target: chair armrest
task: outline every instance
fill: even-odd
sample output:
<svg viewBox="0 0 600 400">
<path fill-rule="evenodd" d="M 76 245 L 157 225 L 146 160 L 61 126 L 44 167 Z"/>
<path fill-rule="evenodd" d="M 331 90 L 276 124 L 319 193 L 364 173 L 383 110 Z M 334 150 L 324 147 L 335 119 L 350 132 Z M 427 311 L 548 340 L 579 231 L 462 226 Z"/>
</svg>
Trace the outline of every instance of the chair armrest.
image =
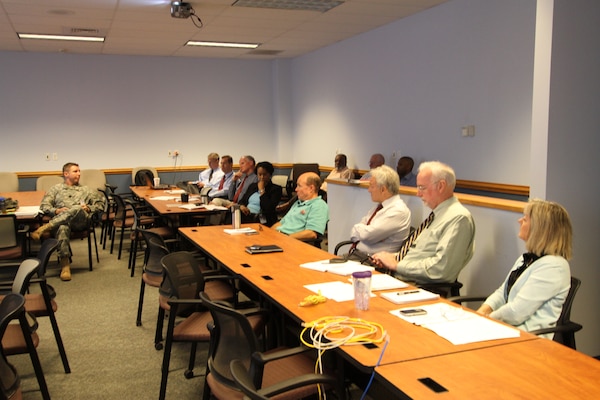
<svg viewBox="0 0 600 400">
<path fill-rule="evenodd" d="M 279 382 L 264 389 L 259 390 L 260 394 L 270 398 L 276 395 L 287 392 L 294 389 L 315 384 L 323 384 L 335 387 L 339 384 L 335 377 L 319 374 L 306 374 Z"/>
<path fill-rule="evenodd" d="M 484 301 L 488 298 L 485 296 L 455 296 L 453 297 L 448 297 L 447 300 L 451 301 L 457 304 L 461 304 L 465 302 L 478 301 Z"/>
<path fill-rule="evenodd" d="M 566 332 L 576 332 L 582 329 L 582 325 L 574 322 L 570 322 L 566 324 L 548 328 L 544 328 L 531 331 L 529 333 L 536 335 L 540 335 L 549 333 Z"/>
<path fill-rule="evenodd" d="M 175 305 L 202 305 L 203 303 L 201 299 L 185 299 L 169 298 L 167 301 L 168 304 L 172 306 Z"/>
<path fill-rule="evenodd" d="M 338 255 L 338 250 L 344 246 L 353 244 L 354 242 L 350 240 L 346 240 L 346 241 L 339 242 L 335 247 L 334 251 L 334 255 Z"/>
<path fill-rule="evenodd" d="M 256 352 L 252 354 L 252 362 L 258 364 L 261 368 L 267 363 L 276 360 L 299 354 L 312 350 L 306 347 L 299 346 L 291 348 L 285 348 L 280 350 L 274 351 L 267 353 Z"/>
</svg>

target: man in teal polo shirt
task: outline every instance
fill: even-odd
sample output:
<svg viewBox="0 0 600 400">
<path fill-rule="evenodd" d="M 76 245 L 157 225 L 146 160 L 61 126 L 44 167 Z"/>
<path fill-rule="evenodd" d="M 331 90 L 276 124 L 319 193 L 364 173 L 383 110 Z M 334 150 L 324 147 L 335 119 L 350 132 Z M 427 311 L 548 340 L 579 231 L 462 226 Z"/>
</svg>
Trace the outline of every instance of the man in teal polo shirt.
<svg viewBox="0 0 600 400">
<path fill-rule="evenodd" d="M 301 175 L 297 181 L 297 186 L 295 190 L 298 196 L 298 201 L 296 201 L 288 212 L 280 221 L 273 225 L 273 228 L 292 237 L 302 240 L 307 240 L 316 239 L 318 235 L 324 234 L 329 217 L 329 211 L 327 203 L 318 195 L 318 191 L 321 185 L 320 177 L 314 172 L 308 172 Z"/>
</svg>

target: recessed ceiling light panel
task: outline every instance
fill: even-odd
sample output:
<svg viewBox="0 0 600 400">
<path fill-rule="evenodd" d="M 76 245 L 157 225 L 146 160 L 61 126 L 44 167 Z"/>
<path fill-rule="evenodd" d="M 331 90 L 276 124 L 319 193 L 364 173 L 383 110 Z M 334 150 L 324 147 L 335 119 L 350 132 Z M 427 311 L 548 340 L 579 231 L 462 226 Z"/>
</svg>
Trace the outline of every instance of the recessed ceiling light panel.
<svg viewBox="0 0 600 400">
<path fill-rule="evenodd" d="M 280 9 L 293 10 L 314 11 L 325 12 L 345 2 L 342 0 L 237 0 L 231 5 L 235 6 L 248 7 L 265 8 Z"/>
</svg>

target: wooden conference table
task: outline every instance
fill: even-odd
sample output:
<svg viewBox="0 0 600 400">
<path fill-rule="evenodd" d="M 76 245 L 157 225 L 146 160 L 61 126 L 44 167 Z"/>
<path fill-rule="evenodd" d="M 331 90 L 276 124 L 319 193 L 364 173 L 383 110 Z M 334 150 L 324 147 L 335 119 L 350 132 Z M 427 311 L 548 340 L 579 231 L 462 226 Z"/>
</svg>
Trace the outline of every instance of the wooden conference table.
<svg viewBox="0 0 600 400">
<path fill-rule="evenodd" d="M 258 224 L 243 225 L 258 229 L 258 235 L 230 235 L 224 232 L 224 226 L 215 226 L 184 228 L 179 229 L 180 234 L 195 244 L 199 249 L 236 274 L 282 310 L 299 325 L 303 322 L 309 322 L 327 316 L 346 316 L 376 322 L 382 325 L 389 335 L 390 340 L 381 360 L 381 365 L 422 358 L 471 350 L 480 348 L 524 341 L 538 340 L 536 336 L 523 332 L 516 338 L 472 343 L 461 345 L 454 345 L 431 331 L 405 321 L 388 312 L 402 307 L 377 296 L 370 299 L 369 310 L 361 311 L 355 309 L 353 301 L 338 302 L 331 300 L 311 307 L 301 307 L 297 304 L 306 296 L 312 294 L 304 285 L 336 281 L 348 282 L 348 277 L 302 268 L 298 265 L 303 263 L 333 258 L 332 254 L 265 227 L 260 230 Z M 342 346 L 342 354 L 365 372 L 371 372 L 380 357 L 383 344 L 371 349 L 364 346 Z M 245 247 L 255 244 L 262 245 L 276 244 L 282 248 L 284 252 L 250 255 L 245 252 Z M 430 301 L 410 305 L 432 303 Z"/>
<path fill-rule="evenodd" d="M 427 329 L 407 322 L 388 312 L 403 306 L 392 304 L 379 296 L 371 298 L 368 311 L 355 310 L 353 301 L 337 302 L 331 300 L 311 307 L 299 307 L 298 302 L 311 293 L 304 285 L 338 280 L 346 283 L 347 277 L 300 268 L 301 263 L 332 258 L 329 253 L 265 227 L 259 228 L 259 224 L 248 224 L 259 231 L 257 235 L 228 235 L 221 226 L 179 228 L 181 235 L 191 241 L 201 250 L 245 281 L 299 324 L 327 316 L 350 316 L 380 323 L 388 333 L 390 340 L 379 365 L 375 369 L 375 383 L 369 393 L 377 399 L 387 395 L 396 398 L 537 398 L 544 399 L 554 397 L 590 398 L 598 396 L 600 389 L 597 379 L 600 374 L 600 363 L 595 359 L 551 341 L 523 332 L 517 338 L 487 341 L 461 345 L 454 345 Z M 339 347 L 340 354 L 365 373 L 372 372 L 381 353 L 382 345 L 372 349 L 359 345 Z M 284 252 L 252 255 L 245 252 L 245 246 L 277 244 Z M 417 380 L 428 377 L 449 390 L 442 393 L 436 393 Z M 410 305 L 426 304 L 432 301 Z"/>
<path fill-rule="evenodd" d="M 130 189 L 138 198 L 142 199 L 147 203 L 158 213 L 164 217 L 169 218 L 175 222 L 177 226 L 187 226 L 191 225 L 191 217 L 201 215 L 208 215 L 226 212 L 222 210 L 211 210 L 204 208 L 198 208 L 188 209 L 179 207 L 187 203 L 181 203 L 180 198 L 180 189 L 176 187 L 164 190 L 153 189 L 148 186 L 131 186 Z M 200 202 L 199 198 L 192 201 L 196 196 L 190 195 L 190 205 Z M 167 200 L 157 199 L 156 197 L 171 197 Z M 171 193 L 171 191 L 176 191 L 176 193 Z"/>
<path fill-rule="evenodd" d="M 36 218 L 37 212 L 23 214 L 24 209 L 23 211 L 22 207 L 30 207 L 39 206 L 45 194 L 45 191 L 23 191 L 19 192 L 6 192 L 0 193 L 0 197 L 11 198 L 18 201 L 20 210 L 17 210 L 16 216 L 18 220 L 23 221 L 32 220 Z"/>
<path fill-rule="evenodd" d="M 591 399 L 600 397 L 600 361 L 549 340 L 539 339 L 502 346 L 496 346 L 381 366 L 376 368 L 376 378 L 387 390 L 386 394 L 378 393 L 379 398 L 386 395 L 419 399 L 550 399 L 554 398 L 567 399 Z M 418 380 L 428 377 L 448 391 L 437 393 Z"/>
</svg>

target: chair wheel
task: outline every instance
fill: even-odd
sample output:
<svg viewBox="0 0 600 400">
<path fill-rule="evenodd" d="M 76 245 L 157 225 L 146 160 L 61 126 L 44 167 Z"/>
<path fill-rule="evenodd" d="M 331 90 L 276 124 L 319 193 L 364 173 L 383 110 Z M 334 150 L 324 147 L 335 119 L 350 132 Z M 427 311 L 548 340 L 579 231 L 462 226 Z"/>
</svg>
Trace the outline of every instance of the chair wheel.
<svg viewBox="0 0 600 400">
<path fill-rule="evenodd" d="M 155 343 L 155 349 L 157 350 L 161 350 L 163 349 L 163 345 L 160 341 L 159 343 Z"/>
<path fill-rule="evenodd" d="M 194 374 L 192 370 L 186 370 L 184 373 L 184 375 L 186 379 L 190 379 L 193 378 Z"/>
</svg>

